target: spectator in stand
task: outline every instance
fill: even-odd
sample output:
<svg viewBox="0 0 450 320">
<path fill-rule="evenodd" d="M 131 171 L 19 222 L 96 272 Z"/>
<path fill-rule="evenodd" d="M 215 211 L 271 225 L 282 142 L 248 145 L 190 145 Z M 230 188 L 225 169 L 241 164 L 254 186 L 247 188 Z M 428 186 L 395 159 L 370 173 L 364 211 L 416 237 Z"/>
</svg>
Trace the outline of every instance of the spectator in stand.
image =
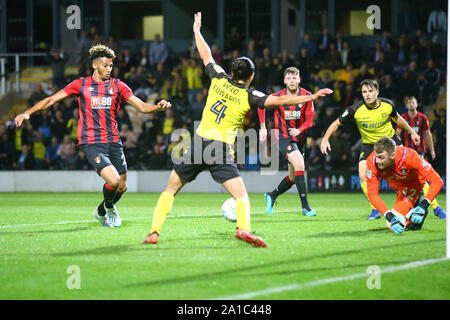
<svg viewBox="0 0 450 320">
<path fill-rule="evenodd" d="M 120 45 L 118 41 L 117 41 L 113 35 L 110 35 L 106 44 L 109 47 L 115 52 L 120 52 Z M 91 46 L 88 47 L 88 48 L 89 49 Z"/>
<path fill-rule="evenodd" d="M 78 125 L 79 117 L 79 110 L 77 109 L 73 109 L 73 117 L 68 120 L 66 128 L 73 142 L 77 144 L 78 139 L 77 134 Z"/>
<path fill-rule="evenodd" d="M 379 62 L 382 54 L 383 54 L 383 49 L 380 41 L 377 41 L 375 47 L 375 51 L 373 55 L 373 60 L 371 60 L 375 63 Z"/>
<path fill-rule="evenodd" d="M 44 91 L 41 84 L 36 84 L 33 92 L 29 98 L 28 97 L 27 103 L 28 107 L 30 107 L 34 105 L 37 102 L 47 97 L 48 96 Z"/>
<path fill-rule="evenodd" d="M 321 152 L 320 151 L 320 139 L 316 142 L 313 137 L 308 137 L 306 143 L 307 152 L 306 153 L 306 163 L 308 163 L 308 168 L 312 170 L 320 169 L 323 163 L 324 158 Z"/>
<path fill-rule="evenodd" d="M 118 126 L 119 131 L 123 130 L 122 129 L 122 125 L 125 124 L 127 125 L 130 130 L 133 130 L 133 126 L 130 119 L 128 114 L 125 108 L 120 108 L 117 115 L 116 119 Z"/>
<path fill-rule="evenodd" d="M 419 73 L 417 77 L 416 84 L 418 96 L 417 95 L 417 100 L 419 101 L 421 105 L 425 105 L 426 106 L 430 104 L 431 100 L 431 93 L 429 90 L 429 86 L 428 82 L 425 77 L 424 73 Z"/>
<path fill-rule="evenodd" d="M 324 60 L 323 67 L 326 68 L 333 70 L 333 71 L 341 67 L 341 59 L 339 53 L 336 49 L 335 44 L 331 42 L 328 47 L 329 49 L 324 52 Z"/>
<path fill-rule="evenodd" d="M 396 91 L 397 89 L 392 81 L 392 77 L 390 74 L 386 74 L 381 78 L 380 89 L 380 96 L 385 97 L 389 99 L 393 99 L 396 95 Z"/>
<path fill-rule="evenodd" d="M 68 166 L 67 159 L 71 154 L 71 149 L 74 144 L 69 135 L 66 135 L 63 140 L 63 141 L 60 145 L 58 150 L 57 153 L 60 159 L 60 164 L 62 169 L 67 170 Z"/>
<path fill-rule="evenodd" d="M 140 64 L 137 68 L 136 74 L 133 79 L 132 84 L 134 85 L 130 88 L 132 88 L 134 92 L 134 95 L 138 97 L 143 101 L 147 100 L 147 97 L 152 93 L 151 84 L 149 80 L 149 78 L 144 68 Z"/>
<path fill-rule="evenodd" d="M 151 80 L 150 80 L 156 88 L 155 89 L 159 90 L 164 84 L 165 81 L 170 77 L 170 73 L 167 70 L 163 63 L 162 64 L 161 62 L 156 65 L 156 69 L 152 74 Z"/>
<path fill-rule="evenodd" d="M 196 59 L 190 59 L 190 63 L 188 68 L 187 71 L 187 85 L 188 91 L 187 93 L 189 104 L 192 104 L 195 100 L 195 98 L 198 92 L 200 92 L 203 86 L 202 80 L 203 70 Z"/>
<path fill-rule="evenodd" d="M 167 151 L 168 146 L 166 142 L 165 143 L 164 138 L 162 135 L 158 134 L 156 138 L 156 141 L 152 148 L 153 149 L 148 151 L 151 167 L 155 169 L 163 169 L 167 167 L 168 160 Z"/>
<path fill-rule="evenodd" d="M 389 71 L 389 73 L 392 73 L 394 66 L 394 59 L 395 53 L 391 44 L 389 42 L 386 46 L 386 47 L 384 50 L 384 58 L 385 64 Z"/>
<path fill-rule="evenodd" d="M 311 42 L 310 35 L 307 33 L 305 33 L 305 34 L 302 41 L 299 46 L 298 51 L 299 53 L 301 50 L 301 49 L 305 48 L 309 54 L 313 55 L 316 53 L 317 49 L 317 48 L 314 42 L 312 40 Z"/>
<path fill-rule="evenodd" d="M 399 37 L 398 42 L 396 53 L 395 63 L 400 66 L 407 65 L 409 62 L 409 48 L 406 42 L 406 38 L 404 36 L 400 36 L 402 37 Z"/>
<path fill-rule="evenodd" d="M 44 139 L 50 141 L 52 135 L 51 128 L 51 124 L 50 111 L 48 110 L 43 110 L 40 114 L 38 129 L 41 133 L 42 132 Z"/>
<path fill-rule="evenodd" d="M 350 163 L 350 158 L 348 152 L 350 150 L 351 146 L 348 140 L 343 137 L 342 133 L 338 130 L 339 131 L 334 132 L 330 139 L 330 143 L 333 143 L 333 147 L 332 149 L 325 158 L 328 165 L 334 170 L 344 169 L 349 167 Z"/>
<path fill-rule="evenodd" d="M 159 34 L 155 34 L 155 36 L 154 41 L 151 42 L 149 48 L 149 59 L 151 68 L 155 68 L 157 64 L 165 62 L 168 56 L 168 52 L 165 43 L 161 41 L 161 38 Z"/>
<path fill-rule="evenodd" d="M 431 103 L 436 103 L 438 94 L 439 93 L 441 78 L 441 73 L 438 68 L 435 67 L 435 64 L 433 59 L 429 59 L 427 62 L 427 67 L 425 71 L 425 77 L 428 82 L 429 87 L 427 88 L 430 92 L 431 96 Z"/>
<path fill-rule="evenodd" d="M 347 84 L 353 81 L 354 79 L 354 75 L 352 70 L 353 68 L 352 64 L 349 61 L 345 67 L 345 69 L 341 72 L 336 80 L 346 82 Z"/>
<path fill-rule="evenodd" d="M 289 53 L 287 49 L 283 49 L 279 55 L 280 62 L 282 65 L 283 70 L 293 65 L 293 61 L 289 55 Z"/>
<path fill-rule="evenodd" d="M 326 53 L 329 49 L 330 44 L 334 41 L 333 37 L 331 36 L 327 27 L 322 28 L 322 34 L 319 36 L 317 41 L 318 53 L 319 58 L 324 58 Z"/>
<path fill-rule="evenodd" d="M 340 53 L 342 52 L 344 45 L 345 40 L 343 39 L 342 35 L 339 31 L 336 33 L 336 37 L 334 41 L 334 42 L 336 46 L 336 50 Z"/>
<path fill-rule="evenodd" d="M 274 57 L 272 60 L 272 65 L 271 63 L 266 83 L 267 86 L 273 88 L 274 91 L 279 91 L 282 89 L 280 83 L 283 83 L 284 79 L 284 69 L 278 57 Z"/>
<path fill-rule="evenodd" d="M 231 31 L 228 37 L 227 45 L 227 49 L 230 50 L 236 50 L 241 51 L 243 47 L 242 45 L 243 41 L 242 40 L 242 36 L 237 27 L 233 26 L 231 29 Z"/>
<path fill-rule="evenodd" d="M 84 59 L 82 58 L 88 54 L 88 51 L 91 46 L 91 40 L 89 39 L 87 31 L 83 30 L 81 33 L 81 36 L 79 42 L 79 54 L 81 59 L 80 61 Z"/>
<path fill-rule="evenodd" d="M 32 148 L 34 157 L 35 157 L 35 168 L 40 170 L 45 169 L 45 154 L 46 148 L 43 142 L 43 136 L 41 132 L 35 131 L 34 134 L 34 140 Z"/>
<path fill-rule="evenodd" d="M 446 125 L 446 108 L 440 108 L 434 111 L 436 118 L 432 125 L 430 130 L 434 134 L 436 141 L 435 145 L 437 146 L 436 151 L 436 158 L 434 162 L 436 165 L 435 169 L 441 173 L 445 173 L 446 163 L 446 132 L 447 134 Z"/>
<path fill-rule="evenodd" d="M 80 167 L 81 159 L 76 149 L 75 143 L 74 145 L 73 142 L 70 146 L 69 151 L 65 159 L 65 169 L 68 170 L 78 170 L 82 167 Z"/>
<path fill-rule="evenodd" d="M 190 106 L 191 113 L 191 117 L 193 121 L 200 121 L 201 119 L 202 114 L 206 101 L 205 102 L 205 97 L 202 92 L 199 92 L 196 96 L 196 101 L 193 102 Z"/>
<path fill-rule="evenodd" d="M 67 98 L 62 101 L 62 109 L 61 107 L 62 116 L 64 119 L 64 121 L 68 121 L 73 115 L 73 111 L 74 109 L 78 109 L 77 106 L 77 105 L 74 99 L 70 97 Z M 56 105 L 55 103 L 51 111 L 55 111 Z"/>
<path fill-rule="evenodd" d="M 172 82 L 170 79 L 166 79 L 168 80 L 165 80 L 164 84 L 160 89 L 158 94 L 158 98 L 161 99 L 169 100 L 170 96 L 171 97 Z"/>
<path fill-rule="evenodd" d="M 256 43 L 254 39 L 249 39 L 249 40 L 245 54 L 245 56 L 249 58 L 253 61 L 255 60 L 258 54 L 256 50 Z M 213 57 L 217 64 L 217 60 Z"/>
<path fill-rule="evenodd" d="M 175 120 L 173 116 L 173 112 L 171 109 L 167 109 L 165 112 L 165 118 L 163 122 L 162 130 L 162 134 L 163 132 L 165 142 L 167 142 L 170 140 L 170 136 L 174 129 L 174 124 Z"/>
<path fill-rule="evenodd" d="M 392 45 L 392 40 L 391 35 L 388 31 L 384 31 L 382 36 L 381 45 L 381 46 L 385 51 L 388 46 L 388 45 Z"/>
<path fill-rule="evenodd" d="M 132 66 L 136 66 L 136 62 L 134 57 L 131 52 L 130 49 L 125 49 L 123 52 L 123 61 L 121 61 L 123 70 L 124 73 L 128 72 L 131 68 Z"/>
<path fill-rule="evenodd" d="M 137 61 L 138 59 L 138 66 L 140 66 L 145 70 L 143 71 L 148 72 L 151 70 L 151 66 L 149 58 L 148 50 L 146 47 L 142 47 L 139 55 Z"/>
<path fill-rule="evenodd" d="M 121 139 L 122 137 L 123 145 L 125 150 L 131 150 L 136 148 L 137 146 L 137 138 L 134 132 L 130 130 L 127 124 L 122 124 L 122 127 L 120 133 L 119 132 Z"/>
<path fill-rule="evenodd" d="M 12 168 L 12 165 L 16 159 L 15 160 L 16 154 L 14 142 L 11 138 L 10 140 L 8 132 L 6 129 L 1 129 L 0 136 L 0 169 L 5 169 L 7 170 Z"/>
<path fill-rule="evenodd" d="M 45 156 L 45 160 L 47 168 L 54 169 L 58 169 L 60 168 L 59 161 L 59 157 L 57 153 L 58 150 L 60 145 L 57 140 L 56 137 L 52 137 L 50 144 L 46 147 Z"/>
<path fill-rule="evenodd" d="M 53 81 L 58 89 L 62 89 L 66 85 L 65 74 L 65 65 L 69 59 L 70 55 L 67 53 L 65 53 L 63 49 L 52 49 L 47 56 L 47 60 L 48 60 L 52 67 L 53 77 Z"/>
<path fill-rule="evenodd" d="M 35 168 L 35 159 L 32 151 L 30 145 L 26 144 L 22 144 L 21 152 L 13 165 L 15 169 L 26 170 L 31 170 Z"/>
<path fill-rule="evenodd" d="M 211 46 L 211 53 L 213 58 L 215 62 L 215 63 L 220 64 L 223 59 L 223 55 L 218 45 L 215 44 Z"/>
<path fill-rule="evenodd" d="M 187 80 L 182 77 L 181 71 L 174 71 L 173 74 L 172 88 L 171 89 L 170 96 L 173 98 L 178 98 L 184 101 L 186 99 L 187 85 L 186 81 Z"/>
<path fill-rule="evenodd" d="M 392 74 L 393 69 L 393 65 L 388 63 L 385 58 L 385 53 L 381 52 L 379 60 L 374 64 L 374 67 L 375 77 L 380 78 L 384 75 L 387 74 Z"/>
<path fill-rule="evenodd" d="M 130 130 L 127 124 L 122 124 L 122 126 L 121 130 L 119 134 L 122 140 L 125 154 L 128 162 L 128 167 L 132 167 L 136 164 L 137 160 L 137 138 L 134 132 Z"/>
<path fill-rule="evenodd" d="M 343 41 L 342 47 L 340 53 L 340 58 L 341 66 L 346 66 L 348 62 L 349 62 L 354 59 L 352 50 L 350 49 L 349 42 L 347 41 Z"/>
<path fill-rule="evenodd" d="M 56 137 L 59 143 L 63 138 L 67 131 L 67 126 L 65 121 L 63 118 L 62 113 L 63 112 L 58 110 L 55 114 L 55 117 L 51 118 L 51 131 L 52 135 Z M 35 156 L 37 160 L 37 156 L 35 152 Z"/>
</svg>

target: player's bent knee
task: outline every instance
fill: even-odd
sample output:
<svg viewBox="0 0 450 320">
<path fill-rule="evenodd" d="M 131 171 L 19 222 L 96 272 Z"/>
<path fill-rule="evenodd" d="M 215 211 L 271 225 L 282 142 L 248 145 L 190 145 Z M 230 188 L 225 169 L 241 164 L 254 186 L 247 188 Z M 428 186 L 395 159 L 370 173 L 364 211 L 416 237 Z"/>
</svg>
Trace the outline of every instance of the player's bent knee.
<svg viewBox="0 0 450 320">
<path fill-rule="evenodd" d="M 125 193 L 126 192 L 128 188 L 127 189 L 127 184 L 120 184 L 117 189 L 117 191 L 121 193 Z"/>
<path fill-rule="evenodd" d="M 119 187 L 120 183 L 120 179 L 118 178 L 112 178 L 111 180 L 110 178 L 108 182 L 107 180 L 107 183 L 110 187 L 115 189 L 116 191 Z"/>
</svg>

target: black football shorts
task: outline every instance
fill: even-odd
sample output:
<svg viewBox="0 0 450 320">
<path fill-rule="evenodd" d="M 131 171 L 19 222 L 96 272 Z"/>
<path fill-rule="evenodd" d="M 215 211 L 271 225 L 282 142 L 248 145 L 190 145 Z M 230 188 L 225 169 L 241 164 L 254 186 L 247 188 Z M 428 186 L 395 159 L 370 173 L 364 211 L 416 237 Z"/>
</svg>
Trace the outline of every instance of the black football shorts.
<svg viewBox="0 0 450 320">
<path fill-rule="evenodd" d="M 84 152 L 89 162 L 99 175 L 102 170 L 106 167 L 111 165 L 115 167 L 119 174 L 121 175 L 127 172 L 127 165 L 122 145 L 117 143 L 106 143 L 104 144 L 84 144 L 79 146 L 80 150 Z"/>
<path fill-rule="evenodd" d="M 364 142 L 361 146 L 361 151 L 359 159 L 359 161 L 363 161 L 366 160 L 373 151 L 374 144 L 364 144 Z M 393 137 L 390 137 L 395 141 L 396 145 L 402 145 L 402 143 L 398 137 L 395 133 Z"/>
<path fill-rule="evenodd" d="M 185 159 L 184 163 L 174 164 L 173 168 L 181 179 L 186 182 L 191 182 L 196 178 L 198 174 L 205 170 L 209 170 L 211 175 L 215 181 L 221 184 L 233 178 L 241 176 L 234 159 L 234 153 L 233 146 L 219 141 L 204 139 L 195 134 L 191 141 L 190 147 L 186 149 L 187 156 Z M 214 144 L 221 147 L 219 154 L 215 154 Z M 195 143 L 201 143 L 201 147 L 195 148 Z M 201 152 L 201 157 L 200 154 L 195 155 L 195 152 Z"/>
<path fill-rule="evenodd" d="M 300 142 L 296 142 L 294 141 L 290 138 L 284 138 L 280 137 L 279 140 L 279 150 L 283 157 L 287 159 L 288 155 L 292 152 L 297 150 L 301 153 L 304 158 L 305 155 L 305 144 L 301 144 Z"/>
</svg>

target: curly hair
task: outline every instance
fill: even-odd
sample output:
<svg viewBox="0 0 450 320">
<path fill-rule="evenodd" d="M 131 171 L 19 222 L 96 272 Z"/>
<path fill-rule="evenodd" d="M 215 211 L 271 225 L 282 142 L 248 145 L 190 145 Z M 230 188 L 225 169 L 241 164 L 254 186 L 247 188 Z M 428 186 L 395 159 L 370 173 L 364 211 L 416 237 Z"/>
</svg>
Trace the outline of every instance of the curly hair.
<svg viewBox="0 0 450 320">
<path fill-rule="evenodd" d="M 110 58 L 108 59 L 113 59 L 115 58 L 115 54 L 113 50 L 105 45 L 98 44 L 93 46 L 89 49 L 90 58 L 92 62 L 93 61 L 98 58 L 103 57 Z"/>
</svg>

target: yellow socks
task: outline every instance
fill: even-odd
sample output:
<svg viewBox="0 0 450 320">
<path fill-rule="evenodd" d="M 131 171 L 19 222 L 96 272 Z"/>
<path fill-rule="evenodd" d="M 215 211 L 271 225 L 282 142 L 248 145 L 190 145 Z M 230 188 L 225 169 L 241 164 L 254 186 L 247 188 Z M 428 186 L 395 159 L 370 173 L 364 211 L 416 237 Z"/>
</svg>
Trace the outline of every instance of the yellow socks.
<svg viewBox="0 0 450 320">
<path fill-rule="evenodd" d="M 427 194 L 429 189 L 429 184 L 427 183 L 425 183 L 423 189 L 423 193 L 425 198 Z M 433 209 L 436 209 L 439 205 L 436 199 L 434 199 L 430 204 Z"/>
<path fill-rule="evenodd" d="M 161 228 L 164 222 L 166 217 L 169 213 L 171 211 L 174 199 L 174 196 L 170 193 L 166 192 L 162 192 L 160 196 L 156 206 L 154 210 L 152 224 L 152 228 L 150 233 L 153 233 L 154 231 L 158 232 L 159 235 L 161 231 Z"/>
<path fill-rule="evenodd" d="M 250 232 L 250 204 L 248 198 L 246 199 L 242 198 L 238 198 L 237 200 L 236 198 L 236 209 L 237 223 L 237 227 L 246 231 Z"/>
<path fill-rule="evenodd" d="M 365 181 L 360 181 L 360 185 L 363 192 L 369 202 L 369 204 L 371 208 L 372 209 L 376 209 L 371 203 L 368 196 L 367 186 L 367 182 Z"/>
</svg>

